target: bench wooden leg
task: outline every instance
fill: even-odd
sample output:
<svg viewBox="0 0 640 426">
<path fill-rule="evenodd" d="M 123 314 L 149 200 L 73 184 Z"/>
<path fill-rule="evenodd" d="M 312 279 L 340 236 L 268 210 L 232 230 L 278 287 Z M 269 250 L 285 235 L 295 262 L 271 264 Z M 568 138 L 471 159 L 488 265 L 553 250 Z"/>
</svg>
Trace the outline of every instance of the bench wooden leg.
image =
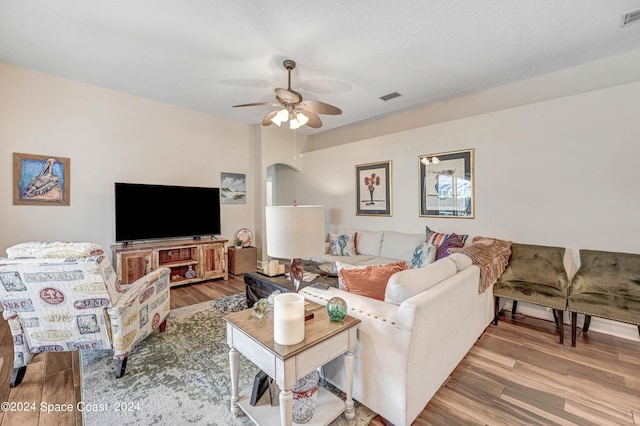
<svg viewBox="0 0 640 426">
<path fill-rule="evenodd" d="M 583 325 L 582 332 L 587 333 L 590 325 L 591 315 L 585 315 L 584 323 Z"/>
<path fill-rule="evenodd" d="M 559 343 L 562 344 L 564 343 L 564 311 L 558 309 L 557 312 L 557 325 L 559 333 Z"/>
<path fill-rule="evenodd" d="M 494 299 L 494 325 L 498 326 L 499 307 L 500 296 L 495 296 Z M 639 328 L 640 330 L 640 325 Z"/>
<path fill-rule="evenodd" d="M 519 303 L 515 300 L 513 300 L 511 313 L 511 317 L 514 318 L 515 318 L 517 309 L 517 303 Z"/>
<path fill-rule="evenodd" d="M 571 337 L 572 341 L 571 342 L 571 346 L 574 347 L 576 346 L 577 324 L 577 312 L 572 312 L 571 315 Z"/>
</svg>

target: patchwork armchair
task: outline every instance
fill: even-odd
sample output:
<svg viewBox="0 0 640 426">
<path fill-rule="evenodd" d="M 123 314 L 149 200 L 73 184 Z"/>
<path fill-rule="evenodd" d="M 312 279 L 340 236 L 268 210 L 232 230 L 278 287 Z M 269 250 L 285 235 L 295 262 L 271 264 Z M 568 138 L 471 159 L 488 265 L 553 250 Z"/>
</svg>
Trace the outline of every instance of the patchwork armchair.
<svg viewBox="0 0 640 426">
<path fill-rule="evenodd" d="M 115 377 L 119 378 L 125 373 L 128 354 L 156 328 L 164 331 L 170 308 L 169 285 L 169 268 L 158 268 L 128 286 L 121 285 L 111 264 L 100 245 L 91 243 L 35 242 L 19 244 L 7 249 L 8 258 L 0 259 L 0 299 L 4 308 L 3 315 L 10 327 L 14 345 L 14 368 L 10 383 L 11 387 L 19 385 L 33 356 L 42 352 L 57 352 L 90 349 L 113 350 L 114 359 L 118 360 Z"/>
</svg>

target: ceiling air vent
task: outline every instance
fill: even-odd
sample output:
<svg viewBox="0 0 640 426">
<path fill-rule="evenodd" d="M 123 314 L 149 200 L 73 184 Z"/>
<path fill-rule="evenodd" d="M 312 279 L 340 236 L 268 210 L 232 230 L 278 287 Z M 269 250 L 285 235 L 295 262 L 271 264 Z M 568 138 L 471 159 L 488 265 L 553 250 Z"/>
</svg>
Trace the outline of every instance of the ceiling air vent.
<svg viewBox="0 0 640 426">
<path fill-rule="evenodd" d="M 639 9 L 627 13 L 622 16 L 622 27 L 623 27 L 636 23 L 640 22 L 640 9 Z"/>
<path fill-rule="evenodd" d="M 380 97 L 379 99 L 384 100 L 382 101 L 387 101 L 401 96 L 402 95 L 397 92 L 394 92 L 390 93 Z"/>
</svg>

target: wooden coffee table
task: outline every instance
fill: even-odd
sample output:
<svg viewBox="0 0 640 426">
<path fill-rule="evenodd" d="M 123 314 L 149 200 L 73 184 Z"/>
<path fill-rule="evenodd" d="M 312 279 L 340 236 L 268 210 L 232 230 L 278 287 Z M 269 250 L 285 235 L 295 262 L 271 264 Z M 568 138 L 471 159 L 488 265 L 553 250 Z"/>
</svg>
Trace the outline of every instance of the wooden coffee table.
<svg viewBox="0 0 640 426">
<path fill-rule="evenodd" d="M 257 425 L 292 425 L 292 415 L 293 397 L 291 389 L 296 381 L 315 369 L 343 354 L 344 358 L 346 378 L 346 402 L 322 387 L 318 388 L 318 403 L 310 425 L 326 425 L 344 412 L 347 419 L 353 419 L 355 415 L 352 391 L 354 357 L 353 352 L 357 342 L 357 325 L 361 320 L 348 316 L 340 323 L 330 322 L 325 307 L 308 301 L 305 309 L 314 311 L 314 318 L 305 322 L 305 338 L 301 343 L 294 345 L 281 345 L 274 342 L 273 334 L 273 313 L 269 312 L 262 320 L 251 316 L 253 309 L 248 309 L 227 315 L 223 318 L 227 323 L 227 342 L 230 347 L 229 356 L 232 389 L 231 404 L 231 412 L 237 417 L 241 408 Z M 265 397 L 255 406 L 249 405 L 250 395 L 238 396 L 238 389 L 240 352 L 272 378 L 281 389 L 279 397 L 279 416 L 277 415 L 278 407 L 272 407 Z"/>
</svg>

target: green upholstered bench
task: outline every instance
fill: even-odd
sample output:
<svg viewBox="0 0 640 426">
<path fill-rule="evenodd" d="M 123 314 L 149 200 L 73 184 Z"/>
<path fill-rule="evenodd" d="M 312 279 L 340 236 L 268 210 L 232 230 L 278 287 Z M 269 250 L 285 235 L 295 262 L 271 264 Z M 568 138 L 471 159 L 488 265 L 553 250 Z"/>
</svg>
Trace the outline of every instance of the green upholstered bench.
<svg viewBox="0 0 640 426">
<path fill-rule="evenodd" d="M 582 332 L 586 333 L 589 327 L 591 316 L 637 325 L 640 333 L 640 254 L 635 254 L 588 250 L 580 250 L 580 266 L 570 285 L 568 301 L 568 308 L 572 316 L 572 346 L 576 345 L 577 313 L 585 314 Z"/>
<path fill-rule="evenodd" d="M 563 329 L 564 325 L 563 314 L 567 306 L 567 298 L 569 283 L 564 264 L 565 248 L 544 246 L 513 243 L 511 247 L 512 253 L 507 268 L 493 287 L 493 291 L 495 299 L 495 311 L 494 324 L 498 325 L 499 307 L 500 296 L 513 300 L 512 316 L 514 317 L 518 301 L 539 305 L 552 308 L 559 333 L 559 342 L 563 344 L 564 338 Z"/>
</svg>

